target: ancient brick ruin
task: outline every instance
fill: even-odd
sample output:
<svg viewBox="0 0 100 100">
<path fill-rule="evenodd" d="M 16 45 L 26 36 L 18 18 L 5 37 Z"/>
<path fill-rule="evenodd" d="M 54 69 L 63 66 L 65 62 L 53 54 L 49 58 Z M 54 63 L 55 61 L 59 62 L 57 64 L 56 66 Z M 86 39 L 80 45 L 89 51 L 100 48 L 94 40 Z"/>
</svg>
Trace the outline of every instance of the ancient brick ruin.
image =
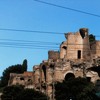
<svg viewBox="0 0 100 100">
<path fill-rule="evenodd" d="M 89 41 L 89 36 L 88 29 L 86 28 L 81 28 L 78 32 L 74 33 L 70 32 L 65 34 L 66 40 L 67 41 L 62 42 L 60 46 L 60 52 L 56 51 L 49 51 L 48 54 L 48 60 L 44 60 L 41 64 L 37 65 L 36 64 L 33 68 L 32 81 L 33 88 L 39 91 L 41 91 L 48 95 L 49 95 L 50 99 L 52 100 L 52 99 L 54 96 L 54 84 L 58 81 L 62 82 L 65 78 L 67 80 L 68 78 L 73 77 L 84 77 L 91 81 L 95 83 L 96 81 L 100 79 L 99 74 L 95 71 L 91 70 L 92 67 L 98 67 L 100 63 L 100 41 L 95 41 L 91 43 Z M 18 82 L 17 79 L 14 79 L 14 76 L 9 83 L 11 85 L 15 82 L 16 85 Z M 22 84 L 23 83 L 18 83 L 20 84 Z M 13 76 L 12 74 L 11 77 Z M 25 85 L 24 82 L 23 84 Z"/>
</svg>

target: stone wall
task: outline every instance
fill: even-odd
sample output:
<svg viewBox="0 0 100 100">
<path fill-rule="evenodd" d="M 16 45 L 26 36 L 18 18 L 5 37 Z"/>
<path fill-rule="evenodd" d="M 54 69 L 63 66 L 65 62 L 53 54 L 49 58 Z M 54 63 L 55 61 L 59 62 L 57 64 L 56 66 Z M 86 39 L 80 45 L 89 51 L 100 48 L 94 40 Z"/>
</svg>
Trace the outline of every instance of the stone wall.
<svg viewBox="0 0 100 100">
<path fill-rule="evenodd" d="M 44 60 L 40 65 L 35 65 L 33 68 L 33 74 L 28 73 L 20 74 L 11 74 L 9 84 L 16 84 L 18 81 L 21 85 L 22 84 L 26 85 L 25 81 L 21 80 L 20 79 L 22 77 L 26 78 L 23 80 L 28 80 L 30 76 L 32 78 L 33 82 L 32 84 L 34 88 L 35 89 L 42 92 L 46 94 L 50 97 L 50 100 L 52 100 L 53 95 L 54 91 L 54 83 L 58 82 L 57 81 L 61 82 L 65 79 L 72 77 L 84 77 L 90 79 L 90 81 L 94 82 L 95 83 L 100 78 L 97 72 L 95 72 L 88 69 L 94 66 L 92 65 L 100 65 L 100 41 L 96 41 L 90 44 L 89 42 L 88 29 L 86 28 L 81 28 L 79 31 L 79 32 L 74 33 L 70 32 L 66 34 L 65 33 L 66 41 L 62 42 L 60 46 L 60 53 L 57 51 L 49 51 L 48 54 L 48 60 Z M 92 63 L 91 60 L 94 59 L 94 61 Z M 99 59 L 95 59 L 95 58 L 99 57 L 97 58 Z M 18 78 L 19 77 L 19 80 Z"/>
<path fill-rule="evenodd" d="M 17 84 L 21 85 L 24 85 L 26 89 L 27 88 L 33 88 L 33 76 L 34 78 L 33 72 L 25 72 L 22 74 L 10 73 L 10 78 L 8 84 L 9 85 L 19 85 Z"/>
<path fill-rule="evenodd" d="M 91 59 L 95 59 L 99 57 L 100 57 L 100 41 L 94 41 L 94 42 L 90 44 L 91 54 Z"/>
<path fill-rule="evenodd" d="M 48 51 L 48 59 L 51 59 L 55 60 L 59 59 L 59 52 L 57 51 Z"/>
<path fill-rule="evenodd" d="M 60 46 L 60 56 L 61 60 L 63 58 L 65 58 L 67 51 L 67 41 L 63 42 L 62 42 Z"/>
<path fill-rule="evenodd" d="M 65 36 L 67 40 L 61 44 L 60 49 L 61 50 L 60 53 L 60 58 L 65 58 L 71 60 L 89 60 L 90 58 L 90 46 L 89 42 L 88 29 L 84 28 L 83 28 L 79 30 L 79 32 L 74 33 L 68 32 L 70 33 L 65 34 Z"/>
</svg>

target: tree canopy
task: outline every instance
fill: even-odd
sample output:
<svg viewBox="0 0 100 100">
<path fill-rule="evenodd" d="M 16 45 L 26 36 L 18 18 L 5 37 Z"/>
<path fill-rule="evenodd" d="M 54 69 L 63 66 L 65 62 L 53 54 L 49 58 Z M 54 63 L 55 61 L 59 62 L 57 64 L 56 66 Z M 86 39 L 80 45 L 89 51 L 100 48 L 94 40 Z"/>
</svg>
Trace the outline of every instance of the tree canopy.
<svg viewBox="0 0 100 100">
<path fill-rule="evenodd" d="M 56 100 L 71 100 L 69 99 L 74 100 L 98 100 L 97 96 L 95 94 L 95 88 L 93 84 L 94 83 L 89 82 L 84 78 L 75 78 L 73 79 L 74 78 L 70 79 L 67 81 L 64 80 L 61 84 L 59 81 L 56 85 L 55 83 L 55 96 Z"/>
<path fill-rule="evenodd" d="M 89 42 L 94 42 L 95 40 L 95 36 L 92 34 L 90 34 L 89 37 Z"/>
<path fill-rule="evenodd" d="M 8 86 L 3 89 L 3 95 L 1 96 L 2 100 L 17 100 L 17 98 L 20 92 L 23 92 L 21 91 L 25 88 L 24 87 L 20 85 L 15 85 L 17 86 L 14 85 L 12 86 Z"/>
<path fill-rule="evenodd" d="M 0 87 L 3 87 L 8 85 L 8 81 L 10 76 L 10 73 L 19 73 L 17 74 L 22 73 L 27 70 L 27 62 L 26 58 L 23 62 L 23 64 L 19 64 L 10 66 L 3 71 L 3 75 L 2 75 L 0 83 Z"/>
<path fill-rule="evenodd" d="M 18 100 L 47 100 L 47 96 L 42 93 L 38 91 L 36 91 L 33 89 L 24 89 L 20 94 L 18 98 Z M 22 97 L 22 95 L 23 95 L 23 96 Z"/>
<path fill-rule="evenodd" d="M 7 86 L 8 85 L 8 81 L 10 76 L 10 73 L 23 73 L 22 69 L 22 65 L 17 64 L 19 65 L 14 65 L 10 66 L 3 71 L 3 74 L 1 78 L 1 85 L 0 83 L 1 87 Z"/>
<path fill-rule="evenodd" d="M 5 87 L 3 91 L 3 95 L 1 96 L 2 98 L 2 100 L 47 100 L 47 96 L 42 93 L 38 91 L 36 91 L 33 89 L 24 89 L 24 87 L 20 85 L 12 85 L 14 86 L 9 86 Z"/>
</svg>

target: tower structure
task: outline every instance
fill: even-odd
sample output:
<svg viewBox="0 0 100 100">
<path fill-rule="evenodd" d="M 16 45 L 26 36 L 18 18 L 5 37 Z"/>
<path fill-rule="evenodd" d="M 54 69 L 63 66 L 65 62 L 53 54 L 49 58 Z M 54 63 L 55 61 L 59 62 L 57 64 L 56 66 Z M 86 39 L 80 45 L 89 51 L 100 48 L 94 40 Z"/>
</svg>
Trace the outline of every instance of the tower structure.
<svg viewBox="0 0 100 100">
<path fill-rule="evenodd" d="M 81 60 L 79 61 L 88 60 L 90 59 L 90 45 L 89 40 L 88 29 L 86 28 L 81 28 L 79 31 L 79 32 L 74 33 L 70 32 L 66 34 L 65 35 L 65 36 L 67 40 L 64 42 L 63 41 L 60 47 L 60 58 L 65 58 L 69 60 L 77 61 Z"/>
</svg>

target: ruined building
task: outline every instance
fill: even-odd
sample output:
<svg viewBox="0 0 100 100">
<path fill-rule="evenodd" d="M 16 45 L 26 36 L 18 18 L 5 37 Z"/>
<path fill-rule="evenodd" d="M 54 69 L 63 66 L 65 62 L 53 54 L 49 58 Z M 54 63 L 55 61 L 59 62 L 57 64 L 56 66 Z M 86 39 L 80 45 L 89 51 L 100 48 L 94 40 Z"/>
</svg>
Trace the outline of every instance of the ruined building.
<svg viewBox="0 0 100 100">
<path fill-rule="evenodd" d="M 24 85 L 26 89 L 27 88 L 33 88 L 33 72 L 25 72 L 22 74 L 10 73 L 10 79 L 8 83 L 8 85 Z"/>
<path fill-rule="evenodd" d="M 78 32 L 74 33 L 70 32 L 65 34 L 66 41 L 62 42 L 60 46 L 60 52 L 56 51 L 49 51 L 48 54 L 48 60 L 44 60 L 41 64 L 37 65 L 36 65 L 33 67 L 32 82 L 34 89 L 41 91 L 48 95 L 49 95 L 50 99 L 52 100 L 52 99 L 54 96 L 54 84 L 58 81 L 62 82 L 64 79 L 66 80 L 71 77 L 85 77 L 90 81 L 95 82 L 100 79 L 99 74 L 95 71 L 91 70 L 95 65 L 97 68 L 100 63 L 100 41 L 96 41 L 96 40 L 90 43 L 89 40 L 89 36 L 88 29 L 86 28 L 81 28 Z M 13 80 L 14 78 L 13 77 L 12 82 L 9 83 L 12 84 L 14 80 Z M 17 84 L 17 79 L 16 82 Z"/>
</svg>

